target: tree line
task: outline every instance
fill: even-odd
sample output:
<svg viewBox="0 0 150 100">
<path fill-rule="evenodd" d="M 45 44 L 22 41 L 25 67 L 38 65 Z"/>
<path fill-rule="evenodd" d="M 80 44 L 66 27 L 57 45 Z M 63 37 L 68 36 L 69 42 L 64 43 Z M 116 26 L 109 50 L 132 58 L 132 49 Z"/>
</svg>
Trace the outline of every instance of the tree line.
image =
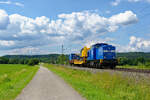
<svg viewBox="0 0 150 100">
<path fill-rule="evenodd" d="M 36 55 L 32 56 L 28 56 L 22 55 L 23 56 L 19 55 L 9 55 L 1 57 L 0 58 L 0 64 L 22 64 L 35 65 L 39 63 L 40 62 L 46 63 L 57 64 L 64 64 L 62 65 L 66 64 L 70 64 L 69 63 L 68 55 L 63 55 L 65 54 L 61 55 L 53 54 L 51 56 L 45 55 L 40 55 L 42 56 L 37 55 L 36 57 Z"/>
<path fill-rule="evenodd" d="M 23 55 L 9 55 L 1 57 L 0 58 L 0 64 L 21 64 L 34 65 L 38 64 L 40 62 L 46 63 L 57 64 L 69 64 L 69 62 L 68 55 L 63 55 L 65 54 L 61 55 L 57 54 L 53 54 L 51 55 L 32 55 L 34 56 L 28 55 L 29 56 L 25 55 L 27 56 Z"/>
<path fill-rule="evenodd" d="M 118 65 L 129 65 L 134 66 L 141 65 L 150 66 L 150 58 L 139 57 L 135 58 L 119 57 L 118 60 Z"/>
<path fill-rule="evenodd" d="M 46 63 L 57 64 L 69 64 L 69 57 L 68 55 L 60 54 L 50 54 L 46 55 L 8 55 L 1 57 L 0 58 L 0 64 L 24 64 L 33 65 L 40 62 Z M 150 66 L 150 53 L 138 52 L 130 52 L 126 53 L 117 53 L 118 65 L 132 65 L 130 66 L 139 65 L 143 65 Z"/>
<path fill-rule="evenodd" d="M 32 66 L 39 64 L 39 60 L 35 58 L 10 58 L 4 57 L 0 57 L 0 64 L 26 64 Z"/>
</svg>

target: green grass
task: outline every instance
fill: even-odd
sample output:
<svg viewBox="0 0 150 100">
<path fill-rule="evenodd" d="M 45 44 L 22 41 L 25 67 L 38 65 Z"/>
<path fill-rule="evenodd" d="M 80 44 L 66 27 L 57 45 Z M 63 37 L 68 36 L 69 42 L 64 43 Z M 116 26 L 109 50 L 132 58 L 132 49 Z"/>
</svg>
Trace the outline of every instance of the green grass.
<svg viewBox="0 0 150 100">
<path fill-rule="evenodd" d="M 21 91 L 29 82 L 32 78 L 38 69 L 37 65 L 36 67 L 31 67 L 27 65 L 13 64 L 0 64 L 0 100 L 14 100 L 16 97 Z"/>
<path fill-rule="evenodd" d="M 129 68 L 142 69 L 150 69 L 150 66 L 140 65 L 134 66 L 128 65 L 125 65 L 121 66 L 117 66 L 117 68 Z"/>
<path fill-rule="evenodd" d="M 68 68 L 60 66 L 44 64 L 45 68 L 46 67 L 61 77 L 68 83 L 84 97 L 88 100 L 150 100 L 150 80 L 143 80 L 127 77 L 121 74 L 117 73 L 102 72 L 96 73 L 92 73 L 88 71 L 79 70 L 75 69 Z"/>
</svg>

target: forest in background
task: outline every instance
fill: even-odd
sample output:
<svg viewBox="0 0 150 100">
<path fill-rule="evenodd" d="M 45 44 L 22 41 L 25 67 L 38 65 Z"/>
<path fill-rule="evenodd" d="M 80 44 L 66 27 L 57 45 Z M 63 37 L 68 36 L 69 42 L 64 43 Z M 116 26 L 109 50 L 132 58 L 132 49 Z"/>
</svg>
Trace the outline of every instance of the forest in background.
<svg viewBox="0 0 150 100">
<path fill-rule="evenodd" d="M 57 64 L 69 64 L 68 55 L 56 54 L 49 54 L 45 55 L 8 55 L 0 57 L 0 64 L 28 64 L 30 62 L 35 62 L 33 61 L 46 63 Z M 116 55 L 119 62 L 118 65 L 141 65 L 141 64 L 149 66 L 150 64 L 150 53 L 148 52 L 149 53 L 141 52 L 128 52 L 126 53 L 117 53 Z"/>
</svg>

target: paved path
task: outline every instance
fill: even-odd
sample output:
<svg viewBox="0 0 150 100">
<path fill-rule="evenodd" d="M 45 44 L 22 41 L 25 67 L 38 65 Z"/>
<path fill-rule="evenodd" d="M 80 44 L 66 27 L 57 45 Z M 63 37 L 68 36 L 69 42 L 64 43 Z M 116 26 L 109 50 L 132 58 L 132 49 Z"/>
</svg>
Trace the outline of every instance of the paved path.
<svg viewBox="0 0 150 100">
<path fill-rule="evenodd" d="M 55 75 L 50 71 L 46 68 L 41 66 L 39 70 L 29 84 L 24 88 L 22 92 L 16 99 L 17 100 L 86 100 L 84 99 L 73 89 L 60 78 L 59 77 Z"/>
</svg>

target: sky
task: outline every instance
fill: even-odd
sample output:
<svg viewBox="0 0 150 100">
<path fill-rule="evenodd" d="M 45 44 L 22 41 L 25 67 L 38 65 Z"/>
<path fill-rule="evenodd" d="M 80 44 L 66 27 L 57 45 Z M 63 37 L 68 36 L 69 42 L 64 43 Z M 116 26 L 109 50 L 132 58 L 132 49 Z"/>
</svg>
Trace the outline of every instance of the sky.
<svg viewBox="0 0 150 100">
<path fill-rule="evenodd" d="M 0 0 L 0 56 L 5 55 L 14 55 L 21 54 L 25 55 L 46 54 L 61 53 L 61 48 L 63 44 L 64 48 L 64 54 L 75 53 L 79 53 L 81 49 L 85 46 L 89 47 L 96 43 L 107 43 L 116 46 L 116 52 L 150 52 L 150 6 L 150 0 L 7 0 Z"/>
</svg>

